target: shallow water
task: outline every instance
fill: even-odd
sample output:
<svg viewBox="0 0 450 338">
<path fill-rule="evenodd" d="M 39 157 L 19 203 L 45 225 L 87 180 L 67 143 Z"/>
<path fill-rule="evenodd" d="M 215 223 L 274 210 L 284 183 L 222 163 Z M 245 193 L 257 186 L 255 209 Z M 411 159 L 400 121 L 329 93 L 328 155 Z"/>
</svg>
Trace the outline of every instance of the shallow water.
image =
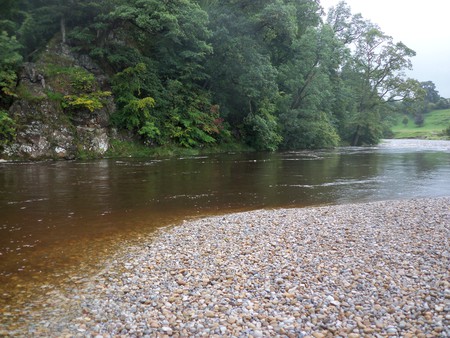
<svg viewBox="0 0 450 338">
<path fill-rule="evenodd" d="M 71 269 L 90 269 L 99 262 L 99 258 L 113 252 L 121 242 L 153 231 L 159 227 L 175 223 L 190 217 L 261 208 L 294 207 L 405 198 L 443 196 L 450 195 L 450 141 L 389 140 L 376 147 L 360 148 L 341 148 L 329 151 L 272 153 L 227 154 L 153 160 L 134 159 L 27 163 L 0 163 L 0 286 L 0 295 L 9 302 L 16 292 L 17 286 L 39 283 L 54 284 Z"/>
</svg>

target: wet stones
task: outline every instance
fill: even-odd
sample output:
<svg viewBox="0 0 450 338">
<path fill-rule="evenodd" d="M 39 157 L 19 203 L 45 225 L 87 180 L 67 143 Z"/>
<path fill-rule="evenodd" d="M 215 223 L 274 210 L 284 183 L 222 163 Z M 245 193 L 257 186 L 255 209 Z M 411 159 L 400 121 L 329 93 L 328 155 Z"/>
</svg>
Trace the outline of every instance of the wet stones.
<svg viewBox="0 0 450 338">
<path fill-rule="evenodd" d="M 450 286 L 449 282 L 450 198 L 437 198 L 283 210 L 263 210 L 197 220 L 164 231 L 155 239 L 142 242 L 141 246 L 128 247 L 93 281 L 55 299 L 50 307 L 36 309 L 8 334 L 26 335 L 32 327 L 35 336 L 209 336 L 266 337 L 270 336 L 303 337 L 401 337 L 421 337 L 450 336 Z"/>
</svg>

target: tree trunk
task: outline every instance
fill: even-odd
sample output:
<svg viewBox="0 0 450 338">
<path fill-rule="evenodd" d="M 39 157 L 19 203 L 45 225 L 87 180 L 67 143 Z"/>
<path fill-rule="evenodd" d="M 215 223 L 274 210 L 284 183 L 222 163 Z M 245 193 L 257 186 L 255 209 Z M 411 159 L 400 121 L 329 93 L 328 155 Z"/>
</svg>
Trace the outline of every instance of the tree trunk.
<svg viewBox="0 0 450 338">
<path fill-rule="evenodd" d="M 356 130 L 352 138 L 351 146 L 357 146 L 359 141 L 360 133 L 359 135 L 360 127 L 359 125 L 358 125 Z"/>
<path fill-rule="evenodd" d="M 62 43 L 66 43 L 66 32 L 65 19 L 63 15 L 60 20 L 61 34 L 62 39 Z"/>
</svg>

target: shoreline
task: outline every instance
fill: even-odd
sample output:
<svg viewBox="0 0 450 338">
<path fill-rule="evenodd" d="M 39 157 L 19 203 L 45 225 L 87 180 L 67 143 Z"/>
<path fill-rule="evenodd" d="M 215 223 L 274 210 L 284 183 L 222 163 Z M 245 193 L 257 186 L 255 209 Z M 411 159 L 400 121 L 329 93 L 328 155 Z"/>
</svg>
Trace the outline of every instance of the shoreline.
<svg viewBox="0 0 450 338">
<path fill-rule="evenodd" d="M 189 220 L 179 225 L 164 228 L 133 246 L 124 248 L 108 261 L 104 269 L 88 282 L 64 291 L 52 291 L 39 309 L 22 316 L 12 329 L 3 316 L 0 336 L 90 336 L 107 337 L 120 335 L 133 336 L 311 336 L 317 338 L 331 336 L 356 337 L 368 335 L 415 337 L 420 336 L 450 336 L 450 197 L 440 197 L 286 209 L 260 210 Z"/>
</svg>

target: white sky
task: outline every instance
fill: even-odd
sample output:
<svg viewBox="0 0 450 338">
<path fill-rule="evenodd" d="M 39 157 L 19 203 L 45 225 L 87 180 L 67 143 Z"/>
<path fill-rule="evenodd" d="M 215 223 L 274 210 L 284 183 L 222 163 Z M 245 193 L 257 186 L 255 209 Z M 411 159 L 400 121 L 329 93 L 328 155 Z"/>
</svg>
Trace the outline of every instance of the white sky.
<svg viewBox="0 0 450 338">
<path fill-rule="evenodd" d="M 413 71 L 406 74 L 420 81 L 433 81 L 441 97 L 450 98 L 450 0 L 345 0 L 351 8 L 353 14 L 361 13 L 363 17 L 379 25 L 383 32 L 393 37 L 394 41 L 401 41 L 418 54 L 412 59 Z M 327 11 L 331 6 L 335 6 L 341 0 L 320 0 L 323 8 Z"/>
</svg>

